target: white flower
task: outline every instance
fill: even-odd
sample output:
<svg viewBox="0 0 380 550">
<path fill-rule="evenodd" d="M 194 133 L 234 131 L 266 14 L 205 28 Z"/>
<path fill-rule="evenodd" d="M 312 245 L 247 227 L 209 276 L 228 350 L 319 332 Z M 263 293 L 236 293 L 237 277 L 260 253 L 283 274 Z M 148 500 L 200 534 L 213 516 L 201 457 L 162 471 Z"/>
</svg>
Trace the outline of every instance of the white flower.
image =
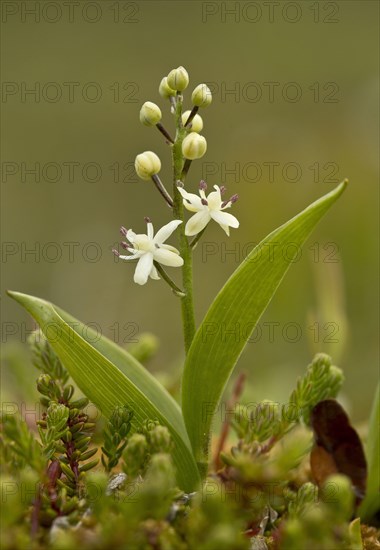
<svg viewBox="0 0 380 550">
<path fill-rule="evenodd" d="M 122 246 L 132 254 L 128 255 L 120 255 L 115 249 L 114 252 L 121 260 L 138 260 L 134 276 L 134 280 L 137 284 L 144 285 L 147 281 L 149 276 L 153 279 L 160 279 L 156 268 L 153 263 L 155 261 L 165 266 L 178 267 L 182 266 L 184 262 L 177 249 L 164 243 L 182 222 L 181 220 L 174 220 L 163 226 L 154 237 L 154 229 L 152 224 L 147 217 L 147 234 L 136 234 L 131 229 L 127 230 L 122 226 L 121 232 L 126 238 L 130 244 L 123 242 Z"/>
<path fill-rule="evenodd" d="M 230 208 L 233 203 L 237 200 L 238 196 L 234 195 L 227 201 L 222 201 L 222 193 L 226 190 L 214 184 L 215 191 L 210 193 L 206 198 L 205 191 L 208 185 L 202 180 L 199 187 L 199 196 L 188 192 L 179 186 L 178 189 L 183 198 L 183 203 L 186 209 L 195 213 L 188 221 L 185 228 L 185 235 L 192 236 L 197 234 L 203 230 L 209 222 L 212 219 L 218 223 L 229 237 L 229 227 L 235 228 L 239 228 L 239 221 L 232 215 L 223 211 L 227 208 Z"/>
</svg>

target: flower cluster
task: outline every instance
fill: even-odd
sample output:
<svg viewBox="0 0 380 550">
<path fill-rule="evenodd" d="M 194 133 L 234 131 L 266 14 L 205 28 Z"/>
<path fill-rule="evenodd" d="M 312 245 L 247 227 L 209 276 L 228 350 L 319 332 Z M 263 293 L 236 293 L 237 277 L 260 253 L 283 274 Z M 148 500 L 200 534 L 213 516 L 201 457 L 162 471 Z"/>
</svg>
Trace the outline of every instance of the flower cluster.
<svg viewBox="0 0 380 550">
<path fill-rule="evenodd" d="M 192 109 L 182 112 L 183 98 L 182 93 L 189 85 L 189 76 L 185 68 L 181 66 L 170 71 L 167 77 L 163 78 L 159 86 L 159 93 L 162 98 L 169 100 L 176 123 L 176 132 L 174 140 L 161 123 L 162 111 L 155 103 L 148 101 L 143 104 L 140 110 L 140 120 L 143 125 L 157 128 L 165 138 L 167 144 L 172 150 L 173 158 L 181 165 L 180 177 L 174 176 L 173 198 L 169 193 L 158 175 L 161 169 L 161 160 L 153 151 L 146 151 L 137 155 L 135 161 L 135 171 L 142 180 L 152 181 L 157 189 L 173 212 L 175 219 L 161 228 L 154 237 L 153 226 L 149 218 L 145 218 L 147 225 L 147 234 L 137 234 L 122 227 L 121 232 L 126 239 L 120 246 L 130 254 L 123 255 L 117 250 L 112 251 L 122 260 L 138 260 L 133 281 L 143 286 L 149 278 L 160 279 L 160 275 L 169 283 L 169 278 L 160 266 L 181 267 L 185 262 L 182 248 L 178 250 L 165 242 L 183 222 L 183 207 L 194 214 L 186 223 L 182 235 L 189 237 L 196 236 L 196 242 L 212 219 L 217 222 L 228 236 L 230 227 L 235 228 L 239 227 L 239 222 L 232 214 L 225 212 L 238 199 L 236 194 L 226 201 L 222 198 L 226 188 L 214 185 L 214 191 L 206 195 L 207 184 L 202 180 L 199 185 L 199 196 L 185 189 L 184 182 L 192 161 L 203 157 L 207 150 L 207 141 L 200 133 L 203 129 L 203 121 L 197 110 L 209 106 L 212 101 L 212 95 L 208 86 L 203 83 L 196 86 L 191 95 Z M 185 247 L 191 248 L 192 244 L 186 241 Z M 173 290 L 180 290 L 172 283 Z"/>
</svg>

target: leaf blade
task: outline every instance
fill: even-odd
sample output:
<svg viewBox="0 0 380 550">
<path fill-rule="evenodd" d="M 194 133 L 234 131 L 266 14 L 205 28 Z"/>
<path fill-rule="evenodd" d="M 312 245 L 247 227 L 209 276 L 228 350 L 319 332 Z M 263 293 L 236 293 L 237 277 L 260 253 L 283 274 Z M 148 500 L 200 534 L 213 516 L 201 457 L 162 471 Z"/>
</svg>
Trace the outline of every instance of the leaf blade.
<svg viewBox="0 0 380 550">
<path fill-rule="evenodd" d="M 103 336 L 96 342 L 89 343 L 88 338 L 95 333 L 65 312 L 44 300 L 16 292 L 7 293 L 27 309 L 39 324 L 43 332 L 73 379 L 86 396 L 108 417 L 117 405 L 128 405 L 134 412 L 134 430 L 146 420 L 157 419 L 169 428 L 175 444 L 173 459 L 177 467 L 178 483 L 186 490 L 193 490 L 199 481 L 199 477 L 184 424 L 180 409 L 174 400 L 150 373 L 125 351 Z"/>
<path fill-rule="evenodd" d="M 369 428 L 366 449 L 368 467 L 367 488 L 366 494 L 359 508 L 359 515 L 364 522 L 369 522 L 380 509 L 380 435 L 379 431 L 380 419 L 380 382 L 377 387 L 372 407 L 369 423 Z"/>
<path fill-rule="evenodd" d="M 279 253 L 273 254 L 276 246 L 295 245 L 296 252 L 307 238 L 316 224 L 343 192 L 347 184 L 345 179 L 337 188 L 313 203 L 303 211 L 267 236 L 247 257 L 233 274 L 215 298 L 196 334 L 186 359 L 182 384 L 182 410 L 187 430 L 200 471 L 204 473 L 207 466 L 207 456 L 212 419 L 228 380 L 249 336 L 269 303 L 291 264 L 290 258 Z M 236 338 L 235 335 L 222 334 L 221 329 L 229 326 L 239 326 L 248 327 L 244 338 Z"/>
</svg>

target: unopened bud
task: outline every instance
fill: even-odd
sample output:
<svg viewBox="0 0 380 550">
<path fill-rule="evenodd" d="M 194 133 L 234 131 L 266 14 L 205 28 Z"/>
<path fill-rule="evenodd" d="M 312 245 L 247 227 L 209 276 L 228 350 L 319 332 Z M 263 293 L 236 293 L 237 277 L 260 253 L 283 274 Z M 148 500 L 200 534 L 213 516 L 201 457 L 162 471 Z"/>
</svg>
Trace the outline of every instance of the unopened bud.
<svg viewBox="0 0 380 550">
<path fill-rule="evenodd" d="M 340 368 L 333 365 L 332 364 L 329 370 L 329 373 L 331 381 L 331 386 L 334 387 L 340 388 L 342 385 L 344 381 L 344 375 L 341 369 Z"/>
<path fill-rule="evenodd" d="M 150 481 L 149 486 L 163 493 L 164 493 L 174 486 L 175 486 L 175 476 L 173 464 L 170 454 L 162 453 L 157 453 L 152 456 L 146 478 Z"/>
<path fill-rule="evenodd" d="M 193 118 L 190 124 L 191 124 L 191 131 L 198 133 L 202 132 L 203 126 L 203 121 L 200 115 L 196 114 Z M 185 127 L 186 122 L 190 115 L 191 111 L 189 110 L 185 111 L 182 115 L 182 123 Z"/>
<path fill-rule="evenodd" d="M 333 511 L 338 519 L 343 519 L 347 522 L 352 515 L 354 503 L 354 494 L 350 479 L 346 476 L 342 474 L 333 474 L 326 479 L 321 491 L 321 500 Z"/>
<path fill-rule="evenodd" d="M 125 449 L 123 456 L 125 464 L 125 470 L 131 477 L 135 477 L 142 469 L 144 465 L 146 458 L 148 446 L 146 438 L 143 434 L 135 433 L 129 438 L 128 443 Z"/>
<path fill-rule="evenodd" d="M 203 157 L 206 152 L 207 148 L 207 144 L 206 139 L 195 132 L 190 132 L 184 139 L 182 145 L 182 150 L 183 154 L 186 159 L 194 160 Z"/>
<path fill-rule="evenodd" d="M 164 77 L 161 81 L 159 87 L 159 92 L 160 96 L 166 99 L 172 96 L 176 96 L 176 90 L 173 89 L 169 86 L 167 77 Z"/>
<path fill-rule="evenodd" d="M 177 91 L 182 91 L 186 89 L 189 83 L 189 75 L 184 67 L 181 66 L 176 69 L 173 69 L 169 74 L 167 78 L 167 83 L 169 87 Z"/>
<path fill-rule="evenodd" d="M 206 107 L 210 105 L 212 101 L 212 94 L 210 88 L 205 84 L 199 84 L 193 91 L 191 96 L 192 102 L 195 106 L 200 107 Z"/>
<path fill-rule="evenodd" d="M 166 426 L 159 425 L 149 432 L 150 453 L 169 453 L 172 449 L 173 444 L 169 430 Z"/>
<path fill-rule="evenodd" d="M 47 411 L 47 422 L 48 426 L 55 426 L 61 429 L 66 422 L 69 416 L 70 411 L 65 405 L 61 404 L 52 403 L 49 407 Z"/>
<path fill-rule="evenodd" d="M 49 396 L 52 390 L 52 386 L 54 382 L 48 374 L 42 374 L 38 377 L 37 384 L 37 388 L 40 393 L 44 395 Z"/>
<path fill-rule="evenodd" d="M 135 170 L 137 174 L 140 178 L 144 180 L 148 180 L 154 175 L 158 173 L 161 169 L 161 162 L 159 158 L 156 154 L 151 151 L 147 151 L 138 155 L 135 160 Z"/>
<path fill-rule="evenodd" d="M 140 122 L 146 126 L 155 126 L 161 120 L 162 116 L 161 110 L 155 103 L 147 101 L 142 106 L 140 112 Z"/>
</svg>

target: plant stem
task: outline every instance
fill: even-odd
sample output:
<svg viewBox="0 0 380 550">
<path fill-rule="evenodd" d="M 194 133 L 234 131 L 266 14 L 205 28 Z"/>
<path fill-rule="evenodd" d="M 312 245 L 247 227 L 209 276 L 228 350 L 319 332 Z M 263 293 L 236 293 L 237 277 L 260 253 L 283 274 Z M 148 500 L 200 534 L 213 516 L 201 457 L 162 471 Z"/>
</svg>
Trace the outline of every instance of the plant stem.
<svg viewBox="0 0 380 550">
<path fill-rule="evenodd" d="M 197 113 L 199 109 L 199 107 L 198 106 L 194 106 L 191 111 L 190 114 L 185 123 L 185 127 L 186 126 L 191 123 L 193 119 Z"/>
<path fill-rule="evenodd" d="M 161 181 L 158 175 L 156 174 L 154 175 L 153 175 L 151 179 L 152 179 L 157 189 L 160 193 L 171 209 L 173 206 L 173 201 L 171 197 Z"/>
<path fill-rule="evenodd" d="M 184 180 L 186 177 L 190 168 L 192 161 L 193 160 L 187 159 L 186 159 L 182 170 L 181 177 L 181 181 L 184 182 Z"/>
<path fill-rule="evenodd" d="M 187 353 L 192 342 L 195 332 L 195 325 L 193 295 L 192 268 L 192 252 L 185 234 L 185 228 L 183 223 L 178 228 L 179 233 L 180 247 L 180 252 L 184 262 L 182 273 L 183 288 L 185 295 L 181 298 L 183 330 L 184 334 L 185 352 Z M 173 215 L 175 219 L 184 220 L 184 213 L 183 200 L 177 188 L 177 183 L 181 178 L 184 162 L 182 151 L 182 142 L 186 134 L 181 118 L 182 110 L 182 94 L 177 95 L 175 116 L 176 122 L 176 135 L 174 144 L 172 150 L 173 174 Z"/>
<path fill-rule="evenodd" d="M 230 427 L 230 423 L 228 419 L 223 422 L 221 434 L 218 442 L 216 451 L 213 459 L 215 472 L 222 466 L 222 462 L 220 458 L 220 454 L 223 450 L 227 439 Z M 233 410 L 237 402 L 243 391 L 246 377 L 245 373 L 241 373 L 235 383 L 233 390 L 232 395 L 226 406 L 226 410 Z"/>
<path fill-rule="evenodd" d="M 195 249 L 199 241 L 203 235 L 207 227 L 207 224 L 206 227 L 196 235 L 190 243 L 190 245 L 189 245 L 191 249 Z"/>
<path fill-rule="evenodd" d="M 174 143 L 174 142 L 170 135 L 162 125 L 161 123 L 157 123 L 156 126 L 157 128 L 163 135 L 167 140 L 169 142 L 172 144 Z"/>
<path fill-rule="evenodd" d="M 158 262 L 154 261 L 154 265 L 159 273 L 162 277 L 169 285 L 172 289 L 174 293 L 178 296 L 182 298 L 186 295 L 185 294 L 174 282 Z"/>
</svg>

